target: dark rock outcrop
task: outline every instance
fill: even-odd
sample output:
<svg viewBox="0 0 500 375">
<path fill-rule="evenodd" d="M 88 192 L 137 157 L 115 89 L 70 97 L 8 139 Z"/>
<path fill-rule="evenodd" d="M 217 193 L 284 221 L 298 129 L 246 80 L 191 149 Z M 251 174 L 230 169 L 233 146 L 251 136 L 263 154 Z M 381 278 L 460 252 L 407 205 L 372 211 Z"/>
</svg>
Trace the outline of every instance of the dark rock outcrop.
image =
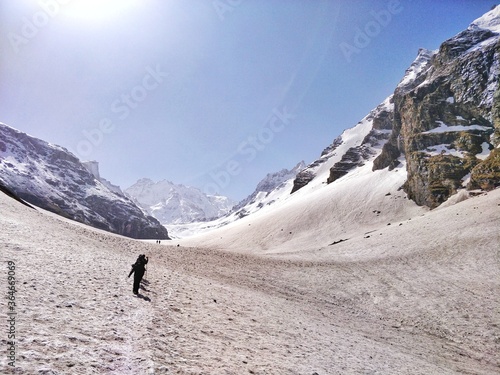
<svg viewBox="0 0 500 375">
<path fill-rule="evenodd" d="M 361 146 L 353 147 L 348 150 L 342 157 L 340 161 L 334 164 L 334 166 L 330 168 L 330 175 L 328 179 L 327 178 L 327 183 L 330 183 L 342 177 L 348 173 L 352 169 L 358 166 L 362 166 L 367 159 L 373 154 L 368 146 L 363 145 Z"/>
<path fill-rule="evenodd" d="M 320 158 L 311 163 L 297 173 L 293 186 L 291 193 L 292 194 L 300 189 L 305 186 L 316 177 L 316 172 L 319 167 L 323 164 L 328 161 L 330 157 L 334 154 L 334 152 L 342 143 L 342 137 L 337 137 L 332 143 L 322 151 Z"/>
<path fill-rule="evenodd" d="M 291 194 L 292 194 L 308 184 L 315 176 L 313 172 L 312 171 L 308 169 L 304 169 L 297 174 L 294 180 L 293 189 L 292 187 Z"/>
<path fill-rule="evenodd" d="M 18 196 L 12 190 L 8 188 L 0 181 L 0 191 L 11 198 L 28 207 L 33 209 L 34 207 L 29 204 Z"/>
</svg>

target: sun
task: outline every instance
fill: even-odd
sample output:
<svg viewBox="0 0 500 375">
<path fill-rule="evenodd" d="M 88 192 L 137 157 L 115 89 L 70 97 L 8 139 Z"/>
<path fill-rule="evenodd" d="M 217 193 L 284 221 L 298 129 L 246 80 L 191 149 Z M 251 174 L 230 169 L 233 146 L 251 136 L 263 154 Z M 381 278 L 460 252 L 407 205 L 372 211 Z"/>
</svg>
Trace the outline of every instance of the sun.
<svg viewBox="0 0 500 375">
<path fill-rule="evenodd" d="M 61 13 L 65 15 L 66 17 L 74 20 L 96 22 L 110 20 L 119 17 L 125 13 L 130 11 L 133 7 L 139 3 L 139 0 L 71 0 L 65 5 L 61 5 Z"/>
</svg>

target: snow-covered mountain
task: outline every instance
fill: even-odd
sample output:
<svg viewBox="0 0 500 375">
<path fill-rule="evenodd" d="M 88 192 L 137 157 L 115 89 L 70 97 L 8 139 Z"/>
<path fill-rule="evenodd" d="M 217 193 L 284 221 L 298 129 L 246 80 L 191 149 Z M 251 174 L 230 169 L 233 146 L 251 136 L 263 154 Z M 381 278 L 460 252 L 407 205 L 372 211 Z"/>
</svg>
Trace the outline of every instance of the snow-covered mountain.
<svg viewBox="0 0 500 375">
<path fill-rule="evenodd" d="M 225 214 L 220 216 L 214 220 L 201 222 L 193 220 L 191 223 L 170 224 L 169 229 L 173 238 L 182 238 L 219 228 L 236 221 L 244 217 L 259 211 L 263 208 L 274 204 L 289 195 L 293 185 L 293 181 L 298 172 L 305 166 L 303 162 L 299 162 L 295 167 L 290 170 L 285 168 L 277 172 L 267 174 L 257 185 L 253 193 L 232 207 L 232 209 Z"/>
<path fill-rule="evenodd" d="M 272 204 L 284 193 L 288 193 L 290 190 L 290 181 L 296 177 L 297 173 L 305 167 L 305 163 L 302 161 L 293 168 L 291 170 L 283 169 L 277 172 L 269 173 L 258 183 L 256 188 L 253 193 L 243 200 L 238 203 L 233 209 L 232 212 L 239 217 L 243 217 L 249 214 L 257 211 L 264 206 Z"/>
<path fill-rule="evenodd" d="M 420 49 L 416 59 L 407 70 L 394 92 L 355 126 L 345 131 L 326 148 L 318 159 L 301 170 L 293 180 L 287 182 L 291 190 L 279 188 L 265 195 L 273 198 L 271 204 L 239 220 L 228 218 L 211 223 L 205 223 L 197 229 L 201 235 L 185 240 L 185 244 L 199 245 L 203 243 L 221 246 L 237 248 L 243 246 L 291 250 L 317 244 L 317 238 L 324 238 L 325 244 L 347 238 L 357 232 L 360 226 L 377 228 L 386 220 L 396 221 L 403 220 L 411 212 L 420 212 L 463 199 L 473 192 L 494 189 L 500 185 L 500 91 L 498 78 L 500 71 L 500 7 L 496 7 L 482 17 L 476 20 L 464 31 L 446 41 L 435 51 Z M 256 238 L 252 233 L 257 229 L 267 234 L 262 238 Z M 325 216 L 332 227 L 325 233 Z M 373 217 L 368 222 L 366 212 L 373 212 Z M 216 232 L 202 233 L 211 228 L 219 228 Z M 241 212 L 252 212 L 242 207 Z"/>
<path fill-rule="evenodd" d="M 235 204 L 230 199 L 224 196 L 208 195 L 204 193 L 198 188 L 175 184 L 169 181 L 164 180 L 157 182 L 144 178 L 139 180 L 133 185 L 124 191 L 130 197 L 146 212 L 160 221 L 163 225 L 191 223 L 195 221 L 200 222 L 218 218 L 228 213 Z"/>
<path fill-rule="evenodd" d="M 375 168 L 381 169 L 391 165 L 400 157 L 405 156 L 408 175 L 403 189 L 417 204 L 435 208 L 461 189 L 492 189 L 500 185 L 500 99 L 499 79 L 500 69 L 500 37 L 498 33 L 500 21 L 500 8 L 497 7 L 475 21 L 464 31 L 442 43 L 438 50 L 422 59 L 422 69 L 414 73 L 410 71 L 394 92 L 395 115 L 390 137 L 376 163 Z"/>
<path fill-rule="evenodd" d="M 22 312 L 8 333 L 15 333 L 15 342 L 3 341 L 16 358 L 15 369 L 8 355 L 0 357 L 0 373 L 89 373 L 144 374 L 226 374 L 253 373 L 280 374 L 413 374 L 418 375 L 497 374 L 500 368 L 498 312 L 500 308 L 499 248 L 500 196 L 500 114 L 498 68 L 500 8 L 475 21 L 467 31 L 444 43 L 437 52 L 422 50 L 394 92 L 355 126 L 343 132 L 318 158 L 295 176 L 291 172 L 268 176 L 275 188 L 253 197 L 245 205 L 247 215 L 231 214 L 215 221 L 193 224 L 192 230 L 217 229 L 173 242 L 136 241 L 89 228 L 25 206 L 0 193 L 1 262 L 10 268 L 9 298 L 0 298 L 0 311 Z M 41 186 L 52 195 L 54 181 L 62 179 L 60 190 L 77 189 L 79 184 L 92 180 L 89 192 L 106 188 L 87 169 L 58 147 L 42 147 L 31 137 L 15 148 L 21 133 L 7 142 L 0 138 L 1 177 L 13 175 L 18 185 Z M 148 274 L 138 297 L 131 295 L 131 282 L 124 276 L 138 254 L 149 254 Z"/>
<path fill-rule="evenodd" d="M 145 212 L 159 220 L 163 225 L 168 226 L 170 235 L 174 238 L 184 237 L 192 234 L 222 226 L 255 212 L 259 211 L 262 207 L 273 204 L 277 199 L 288 194 L 292 186 L 292 182 L 298 172 L 305 166 L 303 161 L 290 170 L 286 169 L 273 173 L 268 174 L 258 183 L 254 192 L 237 204 L 224 196 L 215 196 L 207 195 L 197 188 L 180 185 L 165 180 L 156 182 L 146 178 L 141 179 L 125 190 L 125 194 L 135 201 Z"/>
<path fill-rule="evenodd" d="M 28 135 L 4 124 L 0 124 L 0 182 L 20 197 L 30 203 L 79 222 L 112 232 L 135 238 L 168 239 L 168 231 L 156 219 L 147 216 L 129 199 L 119 192 L 119 188 L 108 182 L 103 183 L 99 175 L 97 162 L 83 163 L 66 149 L 46 142 Z"/>
</svg>

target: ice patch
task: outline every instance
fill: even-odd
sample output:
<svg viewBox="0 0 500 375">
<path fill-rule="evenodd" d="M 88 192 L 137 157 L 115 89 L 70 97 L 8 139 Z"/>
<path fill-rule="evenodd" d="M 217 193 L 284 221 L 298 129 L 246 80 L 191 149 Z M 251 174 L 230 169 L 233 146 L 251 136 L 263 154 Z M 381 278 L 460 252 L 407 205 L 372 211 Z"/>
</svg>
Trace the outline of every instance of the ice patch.
<svg viewBox="0 0 500 375">
<path fill-rule="evenodd" d="M 482 149 L 481 153 L 474 155 L 479 159 L 484 160 L 490 155 L 490 151 L 489 147 L 490 147 L 489 143 L 485 142 L 484 141 L 482 145 Z"/>
<path fill-rule="evenodd" d="M 450 148 L 449 149 L 449 145 L 443 144 L 439 145 L 438 145 L 427 148 L 426 153 L 431 156 L 443 155 L 443 154 L 455 156 L 460 158 L 464 158 L 464 153 L 465 152 Z"/>
<path fill-rule="evenodd" d="M 437 121 L 435 122 L 441 125 L 438 127 L 425 132 L 422 132 L 422 134 L 439 133 L 451 132 L 464 131 L 476 130 L 485 131 L 491 130 L 491 128 L 489 127 L 478 125 L 476 124 L 467 126 L 459 125 L 455 125 L 451 126 L 447 125 L 442 121 Z"/>
</svg>

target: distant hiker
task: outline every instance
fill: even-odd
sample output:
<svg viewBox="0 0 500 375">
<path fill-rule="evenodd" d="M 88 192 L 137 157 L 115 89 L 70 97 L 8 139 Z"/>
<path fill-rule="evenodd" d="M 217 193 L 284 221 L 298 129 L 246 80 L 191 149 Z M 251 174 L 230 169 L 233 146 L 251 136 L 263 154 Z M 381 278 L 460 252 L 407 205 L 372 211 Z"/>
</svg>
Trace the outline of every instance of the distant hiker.
<svg viewBox="0 0 500 375">
<path fill-rule="evenodd" d="M 137 295 L 138 294 L 139 286 L 145 272 L 145 266 L 148 262 L 148 257 L 147 257 L 143 254 L 141 254 L 138 258 L 136 262 L 132 265 L 132 269 L 129 274 L 128 277 L 129 277 L 134 273 L 133 293 Z"/>
</svg>

